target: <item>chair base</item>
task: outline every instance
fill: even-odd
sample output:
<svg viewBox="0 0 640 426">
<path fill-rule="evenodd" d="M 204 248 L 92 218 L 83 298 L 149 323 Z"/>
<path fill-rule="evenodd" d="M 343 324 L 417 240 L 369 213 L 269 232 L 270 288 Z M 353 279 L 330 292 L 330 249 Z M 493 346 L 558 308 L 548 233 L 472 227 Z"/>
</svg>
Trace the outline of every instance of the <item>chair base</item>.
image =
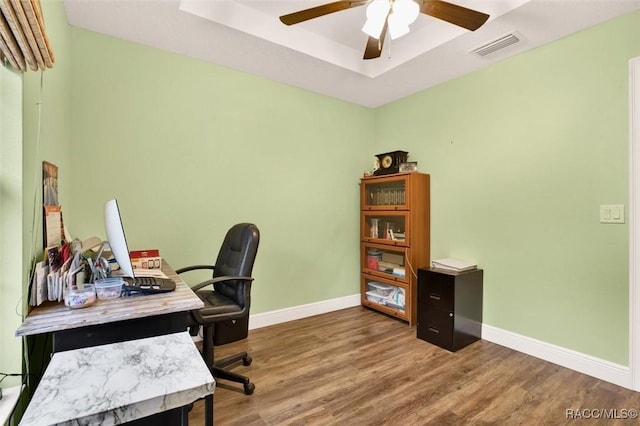
<svg viewBox="0 0 640 426">
<path fill-rule="evenodd" d="M 248 377 L 235 373 L 223 368 L 242 360 L 243 366 L 249 366 L 253 360 L 246 351 L 223 358 L 219 360 L 215 361 L 211 369 L 211 372 L 215 379 L 221 379 L 243 384 L 245 395 L 251 395 L 255 389 L 255 385 L 251 383 Z"/>
</svg>

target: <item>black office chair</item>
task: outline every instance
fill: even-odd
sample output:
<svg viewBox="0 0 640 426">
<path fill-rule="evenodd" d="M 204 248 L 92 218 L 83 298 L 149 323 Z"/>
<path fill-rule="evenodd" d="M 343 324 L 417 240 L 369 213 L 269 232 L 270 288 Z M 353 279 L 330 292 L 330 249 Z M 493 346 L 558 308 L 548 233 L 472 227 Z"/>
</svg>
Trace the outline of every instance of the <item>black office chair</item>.
<svg viewBox="0 0 640 426">
<path fill-rule="evenodd" d="M 254 224 L 242 223 L 234 226 L 227 232 L 217 257 L 215 265 L 198 265 L 177 269 L 176 273 L 180 274 L 190 271 L 207 269 L 213 271 L 213 278 L 191 287 L 204 303 L 205 307 L 191 312 L 191 324 L 194 328 L 203 327 L 203 343 L 202 356 L 215 378 L 229 380 L 243 384 L 245 394 L 251 395 L 256 386 L 246 377 L 223 368 L 242 360 L 245 366 L 251 364 L 251 356 L 244 352 L 216 361 L 213 356 L 214 332 L 221 326 L 228 326 L 232 324 L 248 324 L 248 320 L 251 297 L 252 271 L 259 243 L 259 230 Z M 235 334 L 236 338 L 225 336 L 224 344 L 247 337 L 247 329 Z M 212 411 L 212 407 L 206 409 L 207 413 Z M 213 284 L 213 289 L 204 289 Z"/>
</svg>

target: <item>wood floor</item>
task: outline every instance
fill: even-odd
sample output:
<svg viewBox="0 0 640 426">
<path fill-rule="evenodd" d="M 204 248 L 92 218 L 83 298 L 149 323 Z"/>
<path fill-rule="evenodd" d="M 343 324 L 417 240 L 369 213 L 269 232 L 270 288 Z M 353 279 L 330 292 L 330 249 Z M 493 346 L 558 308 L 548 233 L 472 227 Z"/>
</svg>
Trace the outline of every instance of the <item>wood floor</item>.
<svg viewBox="0 0 640 426">
<path fill-rule="evenodd" d="M 256 386 L 253 396 L 245 396 L 240 385 L 219 382 L 215 392 L 215 425 L 456 425 L 515 424 L 534 425 L 588 424 L 636 424 L 637 420 L 623 419 L 640 408 L 640 394 L 485 341 L 479 341 L 455 353 L 451 353 L 416 338 L 415 329 L 402 322 L 361 307 L 357 307 L 250 331 L 248 339 L 216 348 L 216 355 L 220 357 L 247 349 L 254 360 L 251 366 L 237 365 L 233 370 L 249 376 Z M 190 425 L 203 425 L 204 405 L 201 401 L 196 403 L 190 414 Z M 568 411 L 584 416 L 610 416 L 613 420 L 574 420 Z"/>
</svg>

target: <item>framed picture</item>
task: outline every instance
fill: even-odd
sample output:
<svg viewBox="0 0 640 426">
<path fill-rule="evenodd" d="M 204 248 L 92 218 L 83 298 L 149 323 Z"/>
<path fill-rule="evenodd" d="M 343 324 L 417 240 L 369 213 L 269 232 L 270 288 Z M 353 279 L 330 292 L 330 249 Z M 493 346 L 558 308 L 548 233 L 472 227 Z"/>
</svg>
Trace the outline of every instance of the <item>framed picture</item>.
<svg viewBox="0 0 640 426">
<path fill-rule="evenodd" d="M 50 162 L 43 161 L 43 171 L 42 175 L 43 183 L 43 205 L 48 206 L 59 206 L 58 193 L 58 167 Z"/>
</svg>

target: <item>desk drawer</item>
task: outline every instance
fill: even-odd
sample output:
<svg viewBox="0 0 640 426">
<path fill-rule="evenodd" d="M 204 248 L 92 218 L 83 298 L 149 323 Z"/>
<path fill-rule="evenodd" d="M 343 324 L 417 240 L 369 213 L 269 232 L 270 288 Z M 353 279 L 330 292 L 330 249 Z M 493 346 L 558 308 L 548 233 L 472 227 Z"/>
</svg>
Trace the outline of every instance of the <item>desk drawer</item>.
<svg viewBox="0 0 640 426">
<path fill-rule="evenodd" d="M 449 276 L 432 272 L 427 270 L 420 269 L 418 273 L 418 302 L 428 304 L 430 308 L 439 309 L 445 311 L 453 311 L 454 307 L 454 283 Z"/>
<path fill-rule="evenodd" d="M 418 313 L 417 338 L 428 342 L 451 351 L 453 340 L 453 313 L 430 308 L 425 304 L 419 304 Z"/>
<path fill-rule="evenodd" d="M 181 332 L 188 328 L 188 312 L 177 312 L 143 318 L 139 318 L 69 329 L 53 332 L 53 344 L 52 349 L 53 353 L 76 349 L 151 337 Z"/>
</svg>

